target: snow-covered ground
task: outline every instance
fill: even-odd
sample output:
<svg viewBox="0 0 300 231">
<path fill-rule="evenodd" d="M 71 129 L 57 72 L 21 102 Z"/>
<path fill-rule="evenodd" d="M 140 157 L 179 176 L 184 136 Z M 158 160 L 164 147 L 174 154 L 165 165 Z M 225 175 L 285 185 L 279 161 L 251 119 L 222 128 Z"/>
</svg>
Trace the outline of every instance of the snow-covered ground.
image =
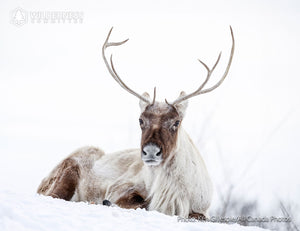
<svg viewBox="0 0 300 231">
<path fill-rule="evenodd" d="M 178 222 L 178 218 L 169 216 L 153 211 L 149 212 L 143 209 L 132 210 L 128 210 L 115 207 L 110 207 L 99 205 L 88 204 L 83 202 L 68 202 L 63 200 L 37 195 L 25 195 L 21 193 L 16 193 L 8 191 L 0 191 L 0 230 L 3 231 L 80 231 L 86 230 L 93 231 L 128 230 L 132 231 L 137 230 L 145 230 L 150 231 L 154 230 L 177 231 L 183 230 L 212 231 L 257 231 L 264 230 L 256 227 L 245 227 L 235 224 L 230 225 L 226 224 L 191 222 Z"/>
</svg>

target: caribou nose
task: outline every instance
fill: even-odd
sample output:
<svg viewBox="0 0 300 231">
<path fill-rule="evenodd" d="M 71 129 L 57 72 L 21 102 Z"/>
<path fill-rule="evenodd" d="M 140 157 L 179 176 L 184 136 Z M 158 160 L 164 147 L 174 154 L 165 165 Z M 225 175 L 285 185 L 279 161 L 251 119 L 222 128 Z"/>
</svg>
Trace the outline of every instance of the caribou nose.
<svg viewBox="0 0 300 231">
<path fill-rule="evenodd" d="M 151 165 L 155 165 L 159 164 L 162 160 L 162 149 L 156 145 L 154 144 L 149 144 L 145 146 L 144 146 L 142 150 L 142 159 L 146 164 Z"/>
<path fill-rule="evenodd" d="M 143 150 L 143 155 L 152 158 L 150 157 L 155 158 L 156 156 L 160 156 L 161 154 L 161 147 L 160 149 L 157 145 L 149 144 L 151 145 L 147 145 L 143 148 L 142 152 Z"/>
</svg>

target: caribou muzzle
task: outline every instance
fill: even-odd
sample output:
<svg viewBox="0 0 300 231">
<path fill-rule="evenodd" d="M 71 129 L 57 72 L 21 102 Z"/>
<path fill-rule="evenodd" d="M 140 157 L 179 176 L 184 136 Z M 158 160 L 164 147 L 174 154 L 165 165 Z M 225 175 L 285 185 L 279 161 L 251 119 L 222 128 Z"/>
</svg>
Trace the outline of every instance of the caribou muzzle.
<svg viewBox="0 0 300 231">
<path fill-rule="evenodd" d="M 145 145 L 142 149 L 141 153 L 141 157 L 143 161 L 146 165 L 152 166 L 156 166 L 160 164 L 162 161 L 163 160 L 162 155 L 162 149 L 158 146 L 155 144 L 152 143 Z"/>
</svg>

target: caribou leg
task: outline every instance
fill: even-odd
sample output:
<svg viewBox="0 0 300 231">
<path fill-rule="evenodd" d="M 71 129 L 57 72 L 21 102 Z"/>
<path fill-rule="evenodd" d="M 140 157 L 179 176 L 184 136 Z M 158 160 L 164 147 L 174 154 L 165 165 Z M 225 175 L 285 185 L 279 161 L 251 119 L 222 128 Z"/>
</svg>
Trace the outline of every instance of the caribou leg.
<svg viewBox="0 0 300 231">
<path fill-rule="evenodd" d="M 188 218 L 191 219 L 196 219 L 202 221 L 206 221 L 207 219 L 205 215 L 198 213 L 190 213 Z"/>
<path fill-rule="evenodd" d="M 70 201 L 74 194 L 78 184 L 80 176 L 80 168 L 78 164 L 73 158 L 68 158 L 63 161 L 53 170 L 52 174 L 47 178 L 43 180 L 38 189 L 38 193 L 47 196 L 52 196 L 52 197 L 66 200 Z"/>
</svg>

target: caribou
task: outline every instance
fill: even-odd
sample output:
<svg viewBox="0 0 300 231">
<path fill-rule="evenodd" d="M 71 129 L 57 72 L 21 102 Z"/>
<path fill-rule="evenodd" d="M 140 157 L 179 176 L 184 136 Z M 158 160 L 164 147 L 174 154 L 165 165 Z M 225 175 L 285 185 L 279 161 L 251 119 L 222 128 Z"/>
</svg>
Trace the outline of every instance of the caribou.
<svg viewBox="0 0 300 231">
<path fill-rule="evenodd" d="M 78 149 L 58 164 L 40 184 L 37 191 L 40 194 L 70 201 L 81 201 L 98 204 L 113 205 L 129 209 L 145 208 L 147 210 L 155 210 L 168 215 L 175 215 L 185 218 L 205 219 L 212 199 L 212 183 L 204 162 L 197 148 L 185 130 L 181 126 L 188 104 L 188 99 L 212 91 L 221 85 L 228 73 L 232 62 L 235 44 L 232 28 L 230 28 L 232 43 L 231 51 L 226 69 L 223 75 L 217 83 L 211 87 L 204 89 L 221 57 L 221 52 L 211 70 L 203 61 L 199 60 L 207 72 L 204 82 L 193 92 L 189 94 L 181 92 L 178 98 L 172 102 L 165 101 L 161 102 L 156 101 L 156 88 L 154 88 L 154 95 L 152 99 L 148 93 L 140 94 L 128 87 L 116 72 L 111 55 L 109 61 L 106 57 L 106 49 L 113 46 L 119 46 L 125 43 L 128 39 L 121 42 L 109 42 L 112 27 L 108 34 L 102 48 L 102 54 L 104 62 L 111 76 L 122 88 L 138 98 L 141 111 L 139 122 L 141 130 L 141 138 L 140 149 L 130 149 L 109 154 L 105 154 L 101 149 L 89 146 Z"/>
</svg>

